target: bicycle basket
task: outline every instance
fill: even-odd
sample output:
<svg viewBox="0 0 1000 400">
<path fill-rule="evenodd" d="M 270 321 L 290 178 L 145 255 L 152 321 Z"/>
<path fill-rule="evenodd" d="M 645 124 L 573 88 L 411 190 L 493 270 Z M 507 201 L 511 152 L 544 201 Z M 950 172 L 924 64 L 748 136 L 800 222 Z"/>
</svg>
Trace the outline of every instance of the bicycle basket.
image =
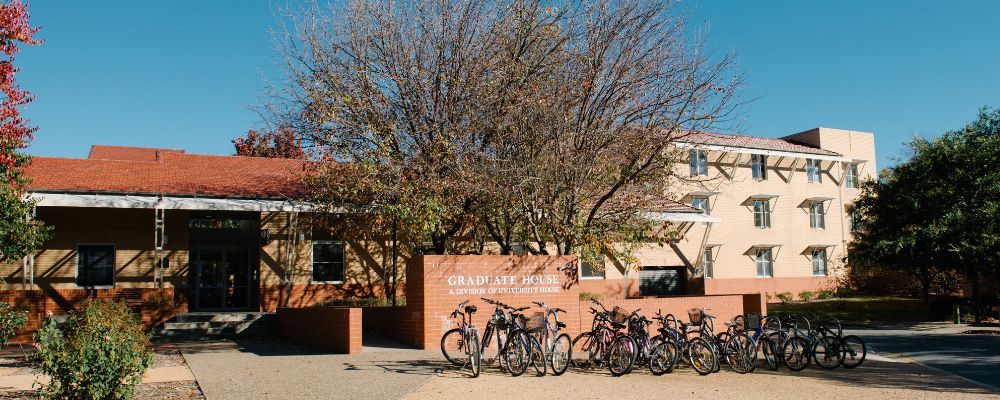
<svg viewBox="0 0 1000 400">
<path fill-rule="evenodd" d="M 612 310 L 611 321 L 618 324 L 625 324 L 628 318 L 630 313 L 629 313 L 624 309 L 616 305 Z"/>
<path fill-rule="evenodd" d="M 699 308 L 693 308 L 688 310 L 689 319 L 691 324 L 695 324 L 696 325 L 701 324 L 703 320 L 704 314 L 703 310 Z"/>
<path fill-rule="evenodd" d="M 531 331 L 546 327 L 545 326 L 545 314 L 541 312 L 535 312 L 530 318 L 529 317 L 525 323 L 524 329 L 527 331 Z"/>
<path fill-rule="evenodd" d="M 761 326 L 761 322 L 762 318 L 761 314 L 757 313 L 749 313 L 744 316 L 746 322 L 747 328 L 754 329 Z"/>
</svg>

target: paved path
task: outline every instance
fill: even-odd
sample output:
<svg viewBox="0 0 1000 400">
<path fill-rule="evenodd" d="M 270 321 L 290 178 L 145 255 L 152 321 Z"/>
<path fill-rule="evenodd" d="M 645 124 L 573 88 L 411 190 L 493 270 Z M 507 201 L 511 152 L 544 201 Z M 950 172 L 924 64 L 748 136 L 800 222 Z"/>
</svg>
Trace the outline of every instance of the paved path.
<svg viewBox="0 0 1000 400">
<path fill-rule="evenodd" d="M 362 354 L 350 355 L 326 354 L 301 346 L 275 340 L 253 339 L 240 339 L 235 342 L 224 341 L 180 343 L 178 345 L 208 400 L 229 399 L 327 399 L 332 398 L 355 399 L 397 399 L 414 390 L 435 375 L 435 371 L 446 367 L 439 353 L 408 349 L 394 349 L 383 351 L 367 346 Z"/>
<path fill-rule="evenodd" d="M 996 328 L 975 328 L 963 325 L 958 326 L 944 323 L 935 323 L 888 329 L 847 330 L 863 338 L 868 346 L 876 352 L 891 352 L 910 358 L 924 364 L 1000 389 L 1000 336 L 965 335 L 959 332 L 976 329 L 998 329 Z"/>
<path fill-rule="evenodd" d="M 151 368 L 146 371 L 142 381 L 144 383 L 170 382 L 179 381 L 191 381 L 195 380 L 194 376 L 186 366 L 176 366 L 172 367 Z M 25 390 L 30 390 L 35 389 L 35 382 L 39 382 L 45 384 L 49 382 L 49 377 L 45 375 L 23 374 L 16 375 L 8 374 L 3 374 L 5 368 L 0 368 L 0 384 L 0 391 Z"/>
<path fill-rule="evenodd" d="M 604 370 L 589 372 L 568 372 L 562 376 L 533 377 L 528 374 L 516 379 L 487 366 L 479 379 L 471 379 L 447 365 L 437 351 L 366 348 L 362 354 L 350 355 L 323 354 L 294 344 L 261 340 L 241 340 L 179 344 L 207 399 L 385 399 L 520 398 L 547 398 L 558 392 L 560 398 L 640 398 L 659 397 L 700 398 L 716 400 L 772 397 L 776 394 L 802 399 L 858 398 L 957 399 L 1000 399 L 1000 394 L 947 373 L 902 360 L 873 355 L 860 369 L 827 371 L 814 367 L 798 374 L 785 370 L 775 372 L 760 370 L 752 374 L 741 375 L 728 371 L 703 377 L 686 368 L 658 378 L 642 369 L 621 378 L 613 378 Z"/>
</svg>

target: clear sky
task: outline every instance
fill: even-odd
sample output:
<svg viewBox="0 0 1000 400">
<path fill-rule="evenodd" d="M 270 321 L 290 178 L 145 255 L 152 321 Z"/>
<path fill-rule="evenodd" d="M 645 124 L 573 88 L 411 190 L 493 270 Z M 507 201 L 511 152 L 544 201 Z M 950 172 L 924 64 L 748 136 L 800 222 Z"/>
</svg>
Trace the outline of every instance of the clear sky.
<svg viewBox="0 0 1000 400">
<path fill-rule="evenodd" d="M 714 52 L 736 51 L 748 84 L 743 97 L 754 100 L 742 111 L 742 132 L 762 136 L 781 136 L 818 126 L 875 132 L 879 167 L 888 165 L 902 152 L 902 143 L 914 135 L 933 136 L 971 121 L 981 105 L 1000 106 L 1000 1 L 931 2 L 927 1 L 683 1 L 679 4 L 689 10 L 691 26 L 709 29 L 710 47 Z M 25 113 L 39 130 L 29 152 L 35 155 L 85 157 L 91 144 L 106 144 L 182 148 L 194 153 L 231 154 L 231 140 L 260 122 L 251 107 L 258 103 L 264 77 L 281 79 L 269 31 L 275 24 L 275 2 L 230 0 L 166 2 L 105 0 L 96 2 L 31 0 L 32 23 L 43 27 L 38 36 L 47 42 L 25 50 L 18 58 L 20 84 L 38 97 Z"/>
</svg>

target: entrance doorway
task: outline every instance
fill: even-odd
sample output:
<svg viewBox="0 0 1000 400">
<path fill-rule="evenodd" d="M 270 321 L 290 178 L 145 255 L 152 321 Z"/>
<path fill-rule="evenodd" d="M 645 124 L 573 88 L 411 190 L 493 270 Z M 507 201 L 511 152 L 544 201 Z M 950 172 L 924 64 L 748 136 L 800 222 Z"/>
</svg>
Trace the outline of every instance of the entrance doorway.
<svg viewBox="0 0 1000 400">
<path fill-rule="evenodd" d="M 189 267 L 190 308 L 197 311 L 254 310 L 258 308 L 259 298 L 259 214 L 246 213 L 192 214 L 189 223 L 190 240 Z"/>
</svg>

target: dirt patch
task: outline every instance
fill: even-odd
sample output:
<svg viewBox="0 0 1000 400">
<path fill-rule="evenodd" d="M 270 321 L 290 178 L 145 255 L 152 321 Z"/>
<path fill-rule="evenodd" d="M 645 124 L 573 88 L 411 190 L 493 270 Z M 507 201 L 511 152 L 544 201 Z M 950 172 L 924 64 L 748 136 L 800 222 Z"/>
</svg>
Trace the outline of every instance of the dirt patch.
<svg viewBox="0 0 1000 400">
<path fill-rule="evenodd" d="M 141 384 L 136 388 L 134 400 L 180 400 L 205 399 L 195 381 L 181 381 L 179 382 L 172 382 Z M 39 390 L 22 390 L 20 391 L 14 391 L 0 392 L 0 399 L 32 400 L 39 398 Z"/>
</svg>

